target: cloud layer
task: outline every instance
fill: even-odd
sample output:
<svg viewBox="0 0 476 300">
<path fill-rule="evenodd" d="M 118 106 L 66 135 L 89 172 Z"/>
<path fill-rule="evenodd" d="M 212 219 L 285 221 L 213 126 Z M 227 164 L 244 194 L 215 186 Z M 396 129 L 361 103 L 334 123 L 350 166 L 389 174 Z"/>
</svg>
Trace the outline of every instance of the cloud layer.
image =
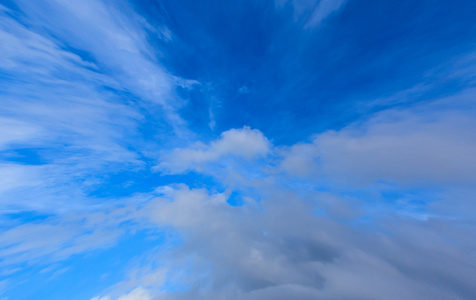
<svg viewBox="0 0 476 300">
<path fill-rule="evenodd" d="M 466 2 L 386 1 L 376 3 L 339 0 L 200 1 L 102 1 L 12 0 L 0 6 L 0 299 L 140 300 L 238 299 L 471 299 L 476 293 L 476 225 L 476 133 L 474 23 L 475 8 Z"/>
<path fill-rule="evenodd" d="M 418 212 L 410 213 L 411 202 L 390 203 L 382 196 L 373 207 L 363 205 L 372 194 L 386 193 L 390 185 L 425 189 L 437 184 L 440 191 L 440 202 L 457 203 L 452 192 L 456 187 L 464 189 L 473 182 L 475 171 L 471 154 L 474 144 L 472 138 L 475 126 L 473 114 L 466 110 L 440 110 L 448 103 L 458 101 L 461 96 L 437 101 L 424 108 L 418 106 L 405 110 L 390 110 L 375 114 L 365 122 L 352 124 L 340 130 L 316 134 L 311 143 L 301 143 L 288 147 L 273 147 L 259 131 L 247 128 L 225 132 L 215 141 L 188 149 L 177 149 L 164 157 L 171 160 L 166 162 L 174 172 L 196 171 L 215 176 L 237 190 L 246 191 L 252 188 L 259 197 L 245 196 L 243 206 L 237 207 L 228 205 L 229 192 L 211 193 L 205 189 L 193 189 L 183 185 L 161 188 L 163 196 L 149 200 L 136 214 L 161 228 L 172 228 L 182 236 L 184 242 L 172 251 L 159 254 L 152 259 L 162 262 L 158 268 L 174 286 L 188 287 L 182 292 L 165 293 L 155 284 L 142 284 L 158 299 L 444 299 L 469 299 L 475 292 L 471 279 L 476 270 L 473 239 L 466 239 L 476 230 L 470 220 L 424 206 Z M 226 174 L 242 170 L 246 176 L 247 170 L 234 167 L 234 155 L 246 158 L 266 155 L 265 160 L 254 161 L 254 169 L 260 176 L 243 180 Z M 322 177 L 338 185 L 331 192 L 309 189 L 309 180 L 322 185 Z M 476 191 L 470 188 L 468 199 L 462 199 L 461 206 L 470 207 Z M 345 195 L 349 185 L 362 189 L 356 196 Z M 402 211 L 391 209 L 375 210 L 380 205 L 401 205 Z M 416 198 L 422 203 L 436 201 L 422 194 Z M 218 160 L 224 168 L 216 171 Z"/>
</svg>

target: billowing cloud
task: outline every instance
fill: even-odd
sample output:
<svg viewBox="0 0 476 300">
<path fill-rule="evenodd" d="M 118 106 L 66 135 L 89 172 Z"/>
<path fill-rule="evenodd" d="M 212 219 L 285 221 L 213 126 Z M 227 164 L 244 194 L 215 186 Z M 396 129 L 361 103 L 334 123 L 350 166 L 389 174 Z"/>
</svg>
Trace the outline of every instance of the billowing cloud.
<svg viewBox="0 0 476 300">
<path fill-rule="evenodd" d="M 160 292 L 160 284 L 148 286 L 149 292 L 161 299 L 329 299 L 428 299 L 452 299 L 467 298 L 475 292 L 471 281 L 475 266 L 472 252 L 463 252 L 459 245 L 445 242 L 448 237 L 462 237 L 470 231 L 471 226 L 461 230 L 454 221 L 439 219 L 424 222 L 408 219 L 393 218 L 377 221 L 378 227 L 386 231 L 377 233 L 372 229 L 376 223 L 369 227 L 348 226 L 346 222 L 358 222 L 358 215 L 335 220 L 332 216 L 317 215 L 312 212 L 321 206 L 326 194 L 309 194 L 304 197 L 276 186 L 270 186 L 269 196 L 258 205 L 252 203 L 241 208 L 227 206 L 225 194 L 211 194 L 205 190 L 190 189 L 184 185 L 165 189 L 164 196 L 153 199 L 137 213 L 141 216 L 145 216 L 153 223 L 161 227 L 173 226 L 183 237 L 183 244 L 171 251 L 156 257 L 166 267 L 169 278 L 181 278 L 178 286 L 187 286 L 187 290 L 175 292 Z M 476 246 L 472 240 L 465 240 L 465 247 L 472 248 Z M 333 198 L 334 206 L 345 199 Z"/>
<path fill-rule="evenodd" d="M 362 206 L 370 195 L 386 192 L 378 182 L 391 182 L 398 185 L 423 188 L 437 184 L 442 193 L 440 199 L 422 198 L 421 202 L 455 203 L 468 208 L 476 191 L 466 188 L 474 181 L 474 131 L 476 127 L 471 109 L 446 109 L 448 103 L 462 100 L 458 96 L 423 107 L 418 105 L 406 110 L 388 110 L 374 114 L 367 121 L 352 124 L 340 130 L 325 132 L 314 136 L 311 143 L 301 143 L 288 147 L 272 147 L 260 132 L 248 129 L 227 131 L 216 140 L 201 148 L 179 149 L 173 152 L 185 164 L 174 170 L 184 172 L 191 169 L 221 178 L 222 173 L 211 173 L 197 166 L 224 159 L 226 155 L 250 157 L 268 154 L 269 159 L 256 165 L 262 178 L 236 182 L 232 187 L 245 190 L 252 185 L 259 198 L 247 197 L 243 207 L 228 206 L 229 193 L 212 193 L 204 189 L 191 189 L 184 185 L 162 187 L 163 196 L 152 199 L 136 212 L 136 217 L 147 220 L 160 228 L 173 228 L 183 239 L 178 247 L 153 258 L 161 263 L 173 284 L 187 288 L 177 292 L 162 292 L 161 284 L 148 286 L 150 293 L 161 299 L 430 299 L 469 299 L 476 291 L 471 283 L 476 267 L 474 253 L 463 249 L 475 249 L 476 243 L 465 237 L 476 229 L 467 219 L 450 217 L 429 207 L 420 213 L 426 218 L 414 217 L 409 213 L 400 214 L 397 210 L 377 210 Z M 319 182 L 323 175 L 336 184 L 346 186 L 350 182 L 371 191 L 350 198 L 337 192 L 326 192 L 307 189 L 302 180 Z M 244 141 L 252 141 L 261 146 L 248 153 L 239 146 L 248 144 Z M 412 209 L 403 203 L 403 210 Z M 383 196 L 379 201 L 389 203 Z M 455 186 L 462 194 L 455 194 Z M 447 243 L 450 238 L 456 243 Z"/>
<path fill-rule="evenodd" d="M 416 186 L 428 184 L 474 184 L 476 169 L 476 159 L 473 154 L 476 150 L 476 143 L 474 110 L 461 110 L 435 109 L 418 107 L 406 110 L 390 110 L 379 113 L 364 122 L 352 124 L 341 130 L 325 132 L 314 137 L 313 142 L 294 145 L 288 149 L 281 164 L 282 168 L 291 174 L 304 175 L 317 174 L 330 176 L 335 180 L 355 184 L 368 184 L 378 181 L 385 181 Z M 444 101 L 458 101 L 458 96 Z"/>
<path fill-rule="evenodd" d="M 179 173 L 189 170 L 202 170 L 205 164 L 217 162 L 221 159 L 227 156 L 238 157 L 249 161 L 253 159 L 266 156 L 270 152 L 271 145 L 267 138 L 259 131 L 248 127 L 240 129 L 233 129 L 223 132 L 217 140 L 212 142 L 208 145 L 201 143 L 197 143 L 191 148 L 184 148 L 176 149 L 172 152 L 167 154 L 162 158 L 162 162 L 158 165 L 158 169 L 166 172 Z"/>
</svg>

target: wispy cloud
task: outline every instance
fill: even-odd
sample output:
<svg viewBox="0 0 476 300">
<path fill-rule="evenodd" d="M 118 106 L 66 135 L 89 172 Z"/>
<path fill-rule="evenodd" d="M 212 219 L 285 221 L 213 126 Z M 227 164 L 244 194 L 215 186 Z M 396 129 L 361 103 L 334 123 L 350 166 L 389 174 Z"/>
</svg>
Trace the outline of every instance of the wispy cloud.
<svg viewBox="0 0 476 300">
<path fill-rule="evenodd" d="M 276 5 L 281 8 L 287 4 L 291 4 L 294 10 L 295 18 L 303 23 L 305 28 L 312 28 L 320 25 L 323 21 L 334 13 L 343 8 L 347 1 L 348 0 L 276 0 Z"/>
<path fill-rule="evenodd" d="M 0 120 L 2 134 L 0 140 L 0 147 L 7 152 L 6 158 L 14 156 L 16 149 L 33 149 L 41 159 L 41 166 L 9 163 L 4 165 L 12 175 L 24 173 L 29 175 L 22 178 L 13 176 L 2 179 L 3 192 L 7 193 L 7 187 L 11 188 L 10 195 L 6 195 L 2 204 L 5 208 L 51 207 L 51 199 L 65 183 L 71 191 L 66 198 L 81 196 L 81 190 L 87 181 L 94 182 L 94 174 L 110 168 L 141 168 L 138 129 L 143 119 L 142 108 L 155 106 L 171 126 L 182 132 L 183 123 L 174 111 L 180 98 L 174 96 L 174 86 L 188 84 L 187 82 L 168 73 L 159 63 L 147 41 L 148 33 L 158 31 L 137 15 L 126 16 L 119 8 L 99 1 L 90 1 L 80 4 L 45 1 L 30 3 L 18 1 L 19 12 L 2 7 L 0 23 L 2 70 L 11 80 L 2 81 L 3 89 Z M 36 187 L 26 194 L 37 195 L 35 202 L 29 199 L 18 201 L 19 193 L 25 195 L 25 191 L 18 191 L 19 186 Z M 170 33 L 163 27 L 164 35 L 171 39 Z M 13 183 L 15 177 L 19 182 Z"/>
<path fill-rule="evenodd" d="M 124 218 L 115 207 L 112 214 L 107 213 L 106 204 L 88 195 L 107 173 L 122 170 L 137 170 L 145 168 L 142 158 L 145 147 L 138 130 L 144 119 L 144 108 L 154 109 L 165 119 L 165 123 L 179 131 L 187 131 L 175 111 L 181 100 L 174 95 L 174 88 L 179 85 L 185 87 L 189 82 L 172 75 L 163 68 L 147 40 L 151 32 L 165 40 L 173 39 L 166 27 L 155 29 L 129 8 L 122 12 L 119 5 L 110 5 L 100 1 L 73 3 L 50 1 L 35 2 L 17 1 L 15 8 L 0 7 L 0 62 L 2 94 L 0 104 L 0 148 L 2 155 L 0 186 L 1 209 L 4 214 L 1 219 L 0 252 L 1 265 L 12 269 L 30 264 L 44 264 L 65 260 L 73 255 L 112 246 L 125 231 L 118 227 Z M 29 220 L 28 214 L 38 215 L 38 219 Z"/>
<path fill-rule="evenodd" d="M 313 27 L 320 24 L 323 21 L 333 13 L 337 11 L 343 7 L 347 1 L 348 0 L 321 0 L 317 6 L 314 10 L 310 18 L 306 24 L 306 27 Z"/>
<path fill-rule="evenodd" d="M 367 6 L 351 5 L 345 0 L 244 1 L 237 4 L 164 1 L 158 3 L 88 0 L 79 2 L 48 0 L 18 0 L 0 5 L 0 267 L 0 294 L 14 298 L 24 290 L 36 294 L 35 286 L 54 285 L 54 291 L 44 289 L 48 299 L 64 299 L 64 294 L 93 300 L 222 299 L 470 299 L 476 292 L 473 282 L 476 268 L 475 218 L 476 138 L 474 56 L 468 49 L 469 23 L 455 24 L 466 12 L 462 9 L 448 15 L 444 5 L 424 14 L 423 21 L 411 23 L 425 6 L 417 3 L 401 8 L 383 3 L 375 23 Z M 395 9 L 418 33 L 379 20 Z M 343 21 L 338 15 L 348 9 L 355 10 Z M 438 15 L 438 23 L 422 24 Z M 211 88 L 194 89 L 204 81 Z M 73 286 L 84 293 L 73 293 Z"/>
</svg>

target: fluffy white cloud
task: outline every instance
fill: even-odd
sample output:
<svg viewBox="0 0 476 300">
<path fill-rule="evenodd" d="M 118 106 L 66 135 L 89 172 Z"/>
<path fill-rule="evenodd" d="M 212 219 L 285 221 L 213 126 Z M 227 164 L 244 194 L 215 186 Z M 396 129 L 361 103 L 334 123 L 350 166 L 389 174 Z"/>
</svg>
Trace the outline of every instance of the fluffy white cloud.
<svg viewBox="0 0 476 300">
<path fill-rule="evenodd" d="M 318 166 L 316 163 L 316 161 L 319 156 L 319 154 L 316 148 L 313 144 L 300 143 L 284 149 L 279 150 L 283 155 L 280 167 L 282 169 L 290 174 L 305 177 L 309 176 L 316 173 Z"/>
<path fill-rule="evenodd" d="M 208 146 L 202 143 L 198 143 L 189 148 L 184 148 L 176 149 L 170 153 L 162 157 L 162 162 L 159 164 L 158 169 L 166 172 L 179 173 L 189 170 L 200 170 L 209 163 L 217 162 L 227 156 L 238 157 L 247 160 L 251 160 L 255 158 L 264 157 L 270 152 L 271 144 L 265 136 L 258 130 L 245 127 L 241 129 L 233 129 L 223 132 L 217 140 L 211 142 Z"/>
<path fill-rule="evenodd" d="M 446 183 L 474 183 L 476 179 L 476 130 L 476 120 L 464 113 L 439 113 L 431 117 L 423 118 L 415 114 L 396 113 L 391 115 L 384 116 L 385 120 L 373 119 L 363 128 L 350 127 L 338 132 L 330 132 L 319 136 L 316 140 L 317 148 L 321 155 L 323 169 L 330 174 L 364 181 L 387 180 L 411 184 L 419 184 L 427 182 Z"/>
<path fill-rule="evenodd" d="M 353 124 L 341 130 L 325 132 L 315 136 L 312 143 L 298 144 L 285 150 L 284 158 L 281 164 L 282 169 L 292 174 L 301 175 L 329 175 L 334 181 L 358 184 L 367 184 L 377 181 L 384 181 L 415 186 L 423 186 L 427 184 L 473 184 L 476 179 L 476 123 L 473 111 L 432 109 L 416 108 L 402 111 L 394 110 L 382 112 L 363 122 Z"/>
</svg>

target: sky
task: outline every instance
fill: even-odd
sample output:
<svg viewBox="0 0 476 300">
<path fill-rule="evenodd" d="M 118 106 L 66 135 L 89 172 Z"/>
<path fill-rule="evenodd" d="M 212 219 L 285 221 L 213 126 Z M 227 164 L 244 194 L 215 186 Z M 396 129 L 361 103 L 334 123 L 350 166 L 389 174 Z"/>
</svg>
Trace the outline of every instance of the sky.
<svg viewBox="0 0 476 300">
<path fill-rule="evenodd" d="M 467 0 L 372 0 L 268 0 L 204 1 L 184 0 L 4 0 L 0 2 L 0 300 L 118 300 L 389 299 L 474 299 L 476 295 L 476 40 L 476 2 Z"/>
</svg>

